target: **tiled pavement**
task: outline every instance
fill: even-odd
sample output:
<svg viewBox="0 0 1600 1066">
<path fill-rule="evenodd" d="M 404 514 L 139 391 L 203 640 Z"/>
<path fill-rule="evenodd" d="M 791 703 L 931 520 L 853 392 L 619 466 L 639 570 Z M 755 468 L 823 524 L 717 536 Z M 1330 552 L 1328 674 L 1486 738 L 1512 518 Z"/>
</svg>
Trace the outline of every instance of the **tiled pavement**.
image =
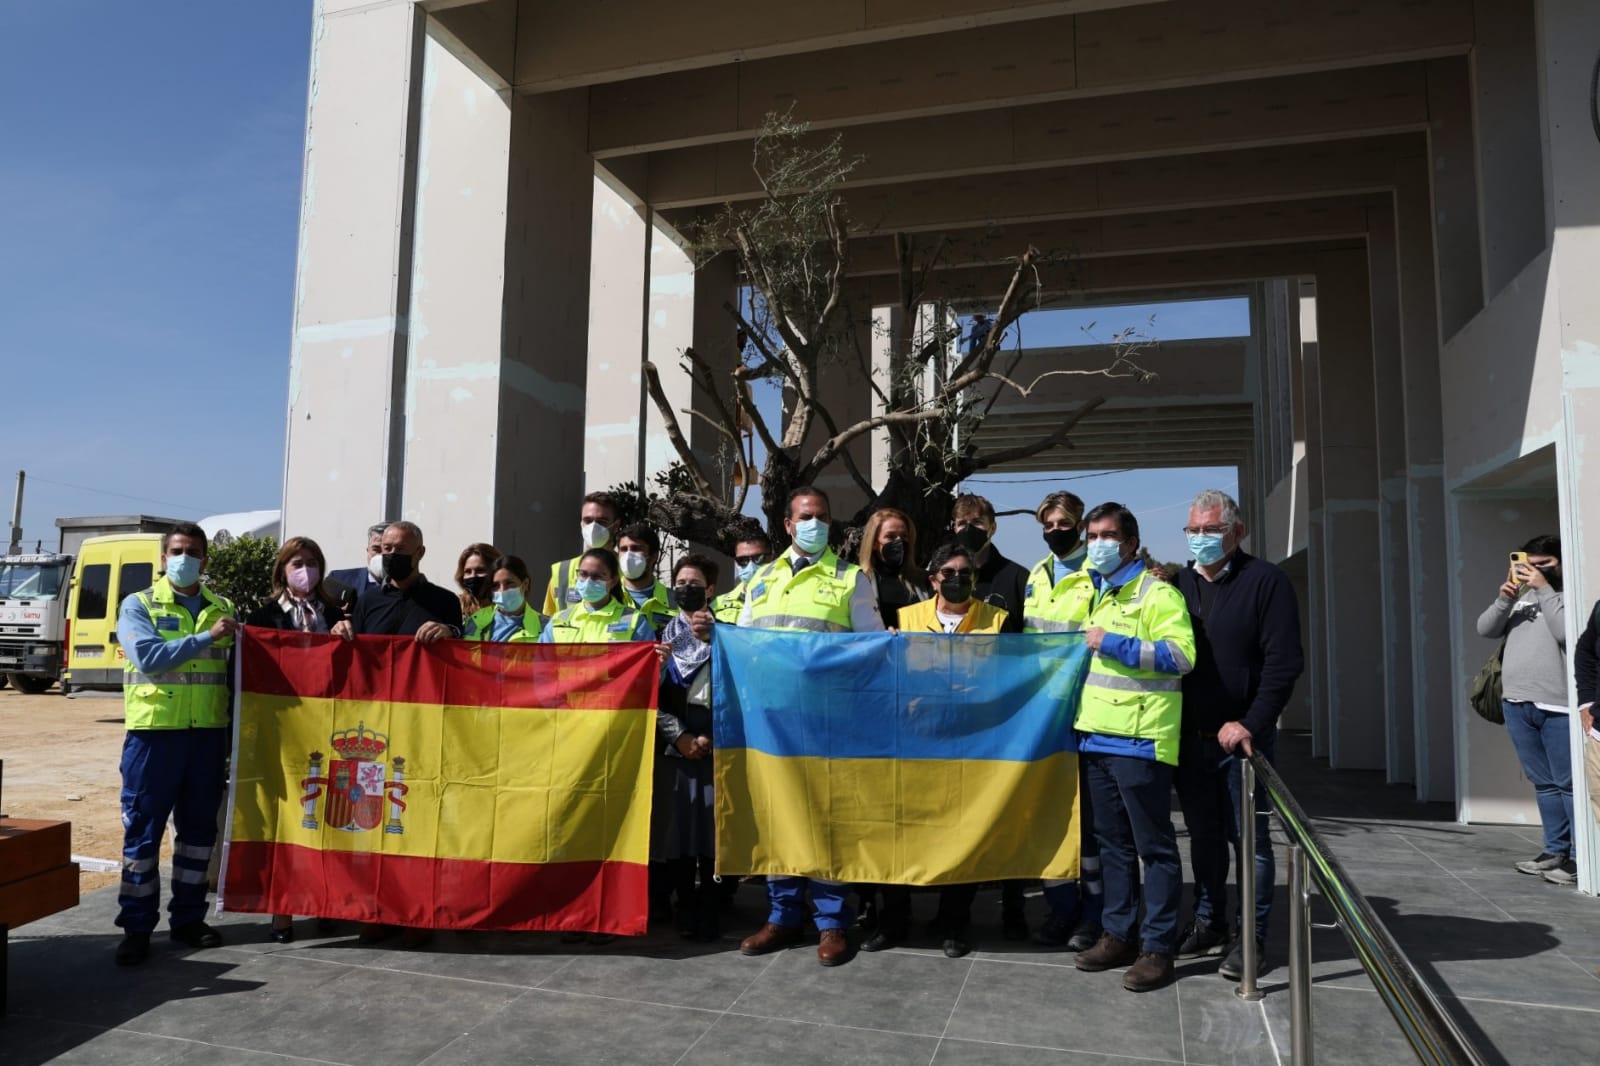
<svg viewBox="0 0 1600 1066">
<path fill-rule="evenodd" d="M 746 888 L 723 944 L 693 946 L 664 933 L 599 948 L 562 946 L 551 935 L 445 934 L 422 953 L 358 946 L 350 936 L 318 938 L 313 921 L 300 922 L 301 940 L 288 948 L 264 943 L 265 921 L 255 916 L 226 916 L 229 947 L 181 954 L 159 937 L 153 962 L 130 972 L 112 966 L 114 889 L 93 894 L 77 910 L 12 934 L 10 1019 L 0 1024 L 0 1062 L 279 1064 L 304 1061 L 399 1066 L 415 1063 L 680 1063 L 1020 1064 L 1024 1066 L 1136 1066 L 1147 1063 L 1267 1064 L 1287 1061 L 1288 1017 L 1281 915 L 1275 921 L 1262 1003 L 1244 1004 L 1215 972 L 1217 959 L 1182 963 L 1176 985 L 1141 997 L 1122 991 L 1118 974 L 1079 974 L 1067 955 L 1001 942 L 993 893 L 982 896 L 975 954 L 946 961 L 930 941 L 823 970 L 805 947 L 754 960 L 737 954 L 736 939 L 761 919 L 757 890 Z M 1539 850 L 1532 829 L 1458 827 L 1444 807 L 1420 807 L 1370 774 L 1333 773 L 1303 757 L 1304 743 L 1285 738 L 1283 774 L 1407 951 L 1443 992 L 1491 1062 L 1600 1061 L 1600 902 L 1512 872 L 1510 862 Z M 1317 932 L 1313 1011 L 1319 1064 L 1414 1062 L 1338 932 Z M 918 917 L 931 913 L 931 898 L 918 897 Z"/>
</svg>

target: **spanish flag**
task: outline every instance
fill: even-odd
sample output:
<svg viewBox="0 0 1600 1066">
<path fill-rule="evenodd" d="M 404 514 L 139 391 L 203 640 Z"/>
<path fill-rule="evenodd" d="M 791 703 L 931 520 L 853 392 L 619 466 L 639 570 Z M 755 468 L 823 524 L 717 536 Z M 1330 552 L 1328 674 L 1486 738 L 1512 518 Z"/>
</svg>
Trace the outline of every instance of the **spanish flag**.
<svg viewBox="0 0 1600 1066">
<path fill-rule="evenodd" d="M 713 688 L 718 871 L 806 876 L 837 881 L 924 885 L 1035 877 L 1074 878 L 1079 868 L 1078 777 L 1074 717 L 1089 659 L 1082 635 L 821 634 L 718 626 L 714 643 Z"/>
<path fill-rule="evenodd" d="M 231 812 L 220 905 L 224 910 L 309 915 L 440 929 L 579 930 L 640 935 L 646 931 L 649 820 L 658 664 L 650 644 L 566 645 L 443 641 L 425 647 L 408 638 L 364 637 L 350 643 L 328 636 L 250 628 L 239 640 Z"/>
</svg>

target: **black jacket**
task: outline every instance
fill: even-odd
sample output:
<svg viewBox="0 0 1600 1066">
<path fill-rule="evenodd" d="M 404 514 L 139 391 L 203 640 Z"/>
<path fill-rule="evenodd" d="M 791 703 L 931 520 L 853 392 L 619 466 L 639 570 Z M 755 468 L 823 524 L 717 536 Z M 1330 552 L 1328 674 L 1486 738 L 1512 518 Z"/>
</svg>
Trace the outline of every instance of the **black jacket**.
<svg viewBox="0 0 1600 1066">
<path fill-rule="evenodd" d="M 427 622 L 437 621 L 451 628 L 454 636 L 459 637 L 462 631 L 463 621 L 459 597 L 453 592 L 435 585 L 419 574 L 417 581 L 403 591 L 391 585 L 377 586 L 363 594 L 357 602 L 351 618 L 355 634 L 397 635 L 412 636 Z"/>
<path fill-rule="evenodd" d="M 1191 566 L 1177 574 L 1175 582 L 1188 606 L 1196 642 L 1195 668 L 1182 679 L 1184 733 L 1215 734 L 1224 723 L 1237 720 L 1256 737 L 1274 728 L 1303 669 L 1298 602 L 1290 580 L 1279 567 L 1236 550 L 1227 571 L 1207 590 L 1201 588 L 1206 579 Z"/>
<path fill-rule="evenodd" d="M 974 594 L 975 598 L 1008 611 L 1008 615 L 1001 628 L 1001 632 L 1012 633 L 1021 632 L 1024 625 L 1024 609 L 1029 570 L 1001 555 L 997 548 L 991 548 L 988 560 L 977 568 Z"/>
<path fill-rule="evenodd" d="M 1591 613 L 1586 627 L 1578 640 L 1572 655 L 1579 707 L 1596 702 L 1597 690 L 1600 686 L 1600 601 L 1597 601 Z"/>
</svg>

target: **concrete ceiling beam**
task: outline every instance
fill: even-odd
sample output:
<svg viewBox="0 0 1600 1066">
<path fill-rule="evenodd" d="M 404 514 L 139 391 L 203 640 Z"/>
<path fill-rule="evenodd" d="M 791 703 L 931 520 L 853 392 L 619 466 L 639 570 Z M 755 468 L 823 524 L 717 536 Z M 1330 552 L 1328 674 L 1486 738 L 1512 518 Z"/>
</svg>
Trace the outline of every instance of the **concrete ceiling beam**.
<svg viewBox="0 0 1600 1066">
<path fill-rule="evenodd" d="M 844 156 L 861 158 L 844 187 L 892 184 L 913 180 L 1096 163 L 1423 130 L 1429 121 L 1425 66 L 1413 63 L 1181 89 L 1170 89 L 895 121 L 807 135 L 812 144 L 839 135 Z M 645 158 L 642 198 L 662 209 L 759 198 L 763 192 L 752 167 L 751 143 L 738 141 L 649 153 Z"/>
<path fill-rule="evenodd" d="M 1473 0 L 1296 0 L 1233 0 L 1219 3 L 1142 5 L 1039 20 L 1021 26 L 992 24 L 951 32 L 726 63 L 707 47 L 693 70 L 595 84 L 590 92 L 590 149 L 599 157 L 752 138 L 770 112 L 788 112 L 820 129 L 1087 97 L 1380 65 L 1466 53 L 1474 39 Z M 592 21 L 616 21 L 615 5 L 551 5 L 525 0 L 518 26 L 517 85 L 524 90 L 544 91 L 582 83 L 583 79 L 553 75 L 564 63 L 550 53 L 570 37 L 607 57 L 605 73 L 655 69 L 643 51 L 664 46 L 635 22 L 625 35 L 598 31 Z M 785 22 L 826 18 L 814 5 L 788 6 L 774 23 L 769 5 L 749 5 L 751 20 L 782 36 Z M 656 19 L 692 37 L 715 31 L 680 5 L 660 5 Z M 552 39 L 540 39 L 541 23 L 578 13 L 584 14 Z M 575 50 L 566 62 L 582 66 L 585 59 Z M 534 7 L 550 13 L 543 18 L 528 15 Z"/>
</svg>

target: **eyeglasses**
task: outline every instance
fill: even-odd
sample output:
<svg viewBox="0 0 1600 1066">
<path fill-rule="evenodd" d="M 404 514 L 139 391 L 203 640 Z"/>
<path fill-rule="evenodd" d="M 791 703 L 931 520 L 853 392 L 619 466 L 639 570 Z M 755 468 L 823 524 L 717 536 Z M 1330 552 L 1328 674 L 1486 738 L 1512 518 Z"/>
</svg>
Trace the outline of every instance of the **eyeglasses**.
<svg viewBox="0 0 1600 1066">
<path fill-rule="evenodd" d="M 611 581 L 611 575 L 607 573 L 590 570 L 585 570 L 579 569 L 576 576 L 583 579 L 607 582 Z"/>
<path fill-rule="evenodd" d="M 1202 527 L 1187 526 L 1183 528 L 1184 535 L 1193 536 L 1203 535 L 1218 536 L 1224 536 L 1230 531 L 1230 527 L 1223 525 L 1211 525 Z"/>
<path fill-rule="evenodd" d="M 942 580 L 954 580 L 965 577 L 970 577 L 973 571 L 967 568 L 960 569 L 942 568 L 935 573 Z"/>
<path fill-rule="evenodd" d="M 752 565 L 760 563 L 764 559 L 764 554 L 752 554 L 754 555 L 735 556 L 735 561 L 740 565 Z"/>
</svg>

